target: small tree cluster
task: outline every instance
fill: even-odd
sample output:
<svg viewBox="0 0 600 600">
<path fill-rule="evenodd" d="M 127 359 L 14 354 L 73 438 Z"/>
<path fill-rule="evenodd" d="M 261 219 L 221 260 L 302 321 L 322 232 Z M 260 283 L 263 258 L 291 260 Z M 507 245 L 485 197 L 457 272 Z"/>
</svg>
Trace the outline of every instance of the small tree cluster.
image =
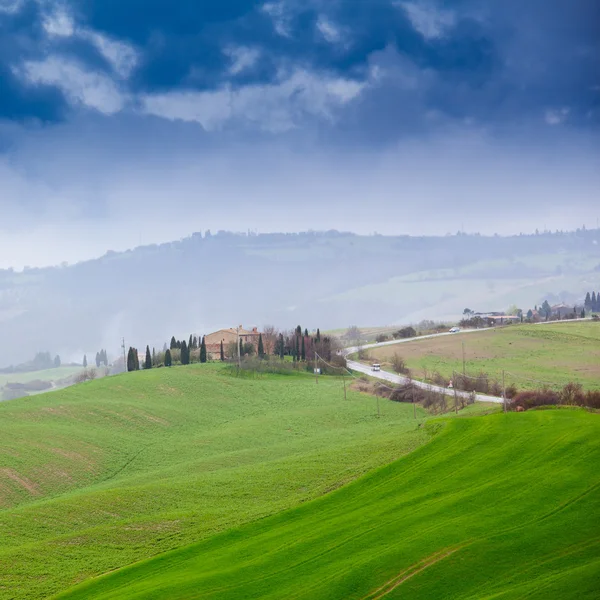
<svg viewBox="0 0 600 600">
<path fill-rule="evenodd" d="M 394 339 L 403 339 L 415 337 L 417 335 L 417 331 L 411 326 L 407 326 L 396 331 L 392 335 Z"/>
<path fill-rule="evenodd" d="M 130 347 L 128 351 L 127 358 L 127 372 L 136 371 L 140 369 L 138 352 L 137 348 Z"/>
<path fill-rule="evenodd" d="M 96 353 L 95 359 L 95 363 L 97 368 L 100 368 L 101 365 L 108 366 L 108 361 L 107 354 L 106 350 L 103 349 Z"/>
<path fill-rule="evenodd" d="M 587 292 L 584 303 L 584 309 L 590 312 L 596 313 L 600 312 L 600 291 L 598 292 L 592 292 L 590 295 L 590 292 Z"/>
</svg>

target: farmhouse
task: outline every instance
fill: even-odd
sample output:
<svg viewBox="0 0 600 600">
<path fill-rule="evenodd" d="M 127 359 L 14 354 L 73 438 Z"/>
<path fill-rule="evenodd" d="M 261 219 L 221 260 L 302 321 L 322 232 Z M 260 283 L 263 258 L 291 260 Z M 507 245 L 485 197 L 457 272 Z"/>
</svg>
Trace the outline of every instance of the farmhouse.
<svg viewBox="0 0 600 600">
<path fill-rule="evenodd" d="M 250 330 L 245 330 L 240 324 L 239 328 L 233 328 L 221 329 L 205 336 L 207 352 L 214 355 L 220 354 L 221 341 L 225 350 L 231 342 L 237 342 L 239 336 L 243 343 L 251 343 L 257 346 L 260 333 L 255 326 Z"/>
<path fill-rule="evenodd" d="M 572 315 L 574 314 L 579 315 L 581 308 L 576 306 L 569 306 L 563 303 L 551 306 L 551 315 L 552 317 L 561 319 L 568 315 Z"/>
<path fill-rule="evenodd" d="M 488 320 L 497 324 L 504 324 L 510 322 L 516 322 L 520 321 L 520 317 L 513 315 L 490 315 L 485 317 Z"/>
</svg>

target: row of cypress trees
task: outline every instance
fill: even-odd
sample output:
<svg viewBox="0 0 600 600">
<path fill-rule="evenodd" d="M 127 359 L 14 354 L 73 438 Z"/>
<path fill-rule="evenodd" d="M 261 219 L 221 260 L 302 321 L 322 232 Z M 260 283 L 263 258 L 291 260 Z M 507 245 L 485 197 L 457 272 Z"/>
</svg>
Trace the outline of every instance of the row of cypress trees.
<svg viewBox="0 0 600 600">
<path fill-rule="evenodd" d="M 600 290 L 598 293 L 592 292 L 593 293 L 588 292 L 586 295 L 584 305 L 587 310 L 594 312 L 600 312 Z"/>
<path fill-rule="evenodd" d="M 331 352 L 329 337 L 322 340 L 319 328 L 314 336 L 310 336 L 306 327 L 303 332 L 301 327 L 297 326 L 294 331 L 289 334 L 278 333 L 272 353 L 282 359 L 287 355 L 292 356 L 293 362 L 303 362 L 314 356 L 315 350 L 323 353 L 330 359 Z M 189 341 L 179 340 L 172 336 L 169 347 L 164 346 L 164 367 L 170 367 L 173 363 L 173 351 L 178 349 L 180 356 L 181 365 L 190 365 L 192 351 L 199 349 L 199 363 L 206 363 L 208 358 L 205 336 L 199 337 L 190 335 Z M 139 370 L 140 366 L 137 349 L 130 346 L 127 358 L 127 371 Z M 150 369 L 157 365 L 156 352 L 147 346 L 143 365 L 143 369 Z M 258 339 L 257 354 L 259 358 L 266 358 L 267 356 L 261 332 Z M 240 339 L 239 355 L 243 356 L 255 350 L 250 348 Z M 221 340 L 220 349 L 220 360 L 224 362 L 225 356 L 223 344 Z"/>
</svg>

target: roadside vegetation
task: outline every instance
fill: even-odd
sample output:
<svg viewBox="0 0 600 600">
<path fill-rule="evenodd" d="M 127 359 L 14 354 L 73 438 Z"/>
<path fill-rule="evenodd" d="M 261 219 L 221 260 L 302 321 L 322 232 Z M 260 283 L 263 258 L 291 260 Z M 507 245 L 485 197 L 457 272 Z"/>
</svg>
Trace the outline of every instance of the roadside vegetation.
<svg viewBox="0 0 600 600">
<path fill-rule="evenodd" d="M 463 372 L 468 376 L 465 380 L 486 380 L 490 388 L 497 392 L 502 380 L 502 370 L 505 375 L 505 384 L 508 389 L 536 389 L 544 386 L 561 387 L 571 382 L 580 384 L 586 389 L 600 389 L 600 322 L 591 321 L 573 322 L 566 321 L 558 323 L 537 325 L 513 325 L 475 333 L 461 333 L 430 339 L 418 339 L 396 346 L 385 346 L 369 349 L 365 360 L 380 362 L 385 369 L 393 370 L 398 355 L 414 378 L 426 380 L 446 386 L 453 377 L 459 382 Z M 475 389 L 484 393 L 489 393 L 480 387 Z M 466 381 L 461 389 L 469 389 Z"/>
</svg>

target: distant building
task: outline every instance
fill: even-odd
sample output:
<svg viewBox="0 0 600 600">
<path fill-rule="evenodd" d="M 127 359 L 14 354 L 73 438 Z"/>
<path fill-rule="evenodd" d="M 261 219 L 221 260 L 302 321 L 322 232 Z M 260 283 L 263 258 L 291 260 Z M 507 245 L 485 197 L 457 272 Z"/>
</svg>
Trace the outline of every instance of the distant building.
<svg viewBox="0 0 600 600">
<path fill-rule="evenodd" d="M 512 315 L 490 315 L 483 317 L 493 323 L 498 324 L 502 324 L 510 322 L 520 322 L 521 319 L 520 316 Z"/>
<path fill-rule="evenodd" d="M 579 315 L 583 307 L 579 307 L 571 305 L 570 306 L 563 303 L 551 306 L 551 318 L 555 318 L 560 319 L 564 318 L 565 316 L 569 316 L 574 314 Z"/>
<path fill-rule="evenodd" d="M 205 336 L 207 352 L 215 357 L 220 356 L 221 341 L 226 352 L 228 345 L 232 342 L 237 343 L 239 338 L 244 343 L 251 343 L 257 348 L 260 333 L 255 326 L 250 330 L 246 330 L 240 324 L 239 328 L 229 328 L 216 331 Z"/>
</svg>

